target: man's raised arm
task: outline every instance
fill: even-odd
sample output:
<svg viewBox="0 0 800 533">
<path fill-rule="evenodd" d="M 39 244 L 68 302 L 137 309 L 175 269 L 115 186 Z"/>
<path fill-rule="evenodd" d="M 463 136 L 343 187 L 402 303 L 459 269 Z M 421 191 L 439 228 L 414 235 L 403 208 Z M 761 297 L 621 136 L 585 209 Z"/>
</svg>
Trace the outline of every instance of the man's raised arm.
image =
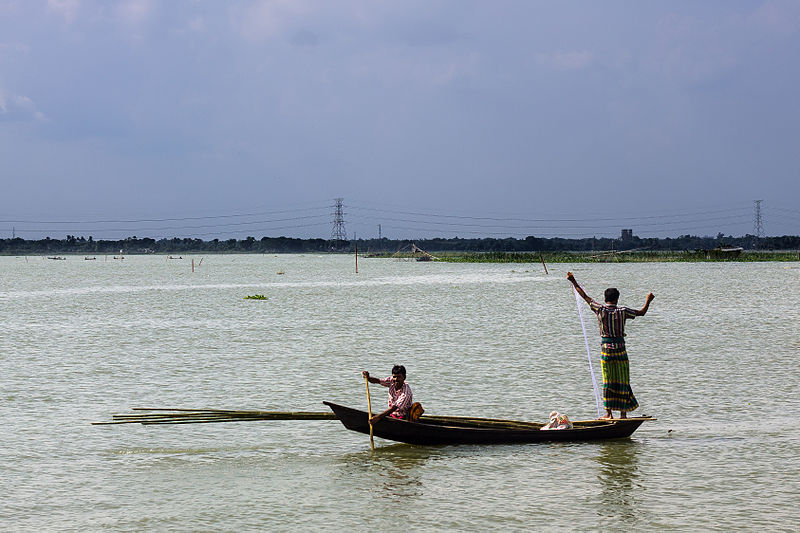
<svg viewBox="0 0 800 533">
<path fill-rule="evenodd" d="M 585 300 L 587 304 L 591 304 L 592 299 L 587 295 L 580 285 L 579 286 L 571 271 L 567 273 L 567 278 L 573 285 L 575 289 L 581 297 Z"/>
<path fill-rule="evenodd" d="M 644 316 L 647 312 L 650 304 L 654 297 L 653 293 L 652 292 L 647 294 L 645 305 L 639 310 L 635 310 L 636 317 L 637 316 Z"/>
</svg>

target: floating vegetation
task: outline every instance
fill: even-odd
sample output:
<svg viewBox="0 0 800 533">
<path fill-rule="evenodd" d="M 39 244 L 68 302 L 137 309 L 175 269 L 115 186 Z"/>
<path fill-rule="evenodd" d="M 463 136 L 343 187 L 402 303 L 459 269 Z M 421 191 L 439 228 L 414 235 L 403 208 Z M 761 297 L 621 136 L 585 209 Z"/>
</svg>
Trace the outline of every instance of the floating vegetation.
<svg viewBox="0 0 800 533">
<path fill-rule="evenodd" d="M 268 300 L 268 297 L 263 294 L 256 294 L 252 295 L 249 295 L 244 297 L 244 299 L 249 300 Z"/>
</svg>

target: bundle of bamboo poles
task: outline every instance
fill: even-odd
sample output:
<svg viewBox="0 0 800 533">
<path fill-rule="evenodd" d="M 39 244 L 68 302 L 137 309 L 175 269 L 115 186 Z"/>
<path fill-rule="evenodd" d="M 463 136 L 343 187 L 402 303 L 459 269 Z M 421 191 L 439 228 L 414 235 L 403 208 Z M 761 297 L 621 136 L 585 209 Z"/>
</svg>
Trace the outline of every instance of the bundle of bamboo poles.
<svg viewBox="0 0 800 533">
<path fill-rule="evenodd" d="M 147 425 L 205 423 L 255 421 L 280 420 L 337 420 L 336 415 L 332 412 L 238 410 L 208 409 L 156 408 L 133 408 L 134 413 L 113 414 L 110 422 L 93 422 L 92 425 L 131 424 L 136 423 Z M 420 418 L 420 422 L 448 426 L 482 428 L 529 430 L 543 427 L 541 423 L 485 418 L 454 416 L 441 416 L 425 415 Z M 577 425 L 591 425 L 598 421 L 573 422 Z"/>
<path fill-rule="evenodd" d="M 144 425 L 231 422 L 266 420 L 337 420 L 335 414 L 331 412 L 274 411 L 206 409 L 152 408 L 132 408 L 137 413 L 121 414 L 113 414 L 111 422 L 93 422 L 92 425 L 105 425 L 139 423 Z"/>
</svg>

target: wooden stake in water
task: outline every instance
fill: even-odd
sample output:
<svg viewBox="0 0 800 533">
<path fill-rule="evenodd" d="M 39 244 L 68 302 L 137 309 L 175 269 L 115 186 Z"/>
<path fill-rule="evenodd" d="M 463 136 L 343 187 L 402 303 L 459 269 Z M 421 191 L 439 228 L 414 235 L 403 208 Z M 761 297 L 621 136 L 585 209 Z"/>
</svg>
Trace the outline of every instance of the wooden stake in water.
<svg viewBox="0 0 800 533">
<path fill-rule="evenodd" d="M 549 273 L 546 266 L 542 255 L 540 253 L 540 258 L 545 271 L 546 275 L 549 275 Z"/>
<path fill-rule="evenodd" d="M 194 272 L 195 270 L 194 258 L 193 260 L 192 258 L 191 263 L 191 271 Z"/>
<path fill-rule="evenodd" d="M 368 413 L 369 421 L 370 437 L 371 449 L 374 450 L 374 445 L 373 426 L 371 421 L 372 415 L 371 406 L 371 402 L 369 390 L 369 381 L 367 377 L 368 376 L 364 376 L 366 388 L 368 404 Z"/>
<path fill-rule="evenodd" d="M 355 272 L 357 275 L 358 271 L 358 260 L 357 247 L 357 243 L 355 243 Z"/>
</svg>

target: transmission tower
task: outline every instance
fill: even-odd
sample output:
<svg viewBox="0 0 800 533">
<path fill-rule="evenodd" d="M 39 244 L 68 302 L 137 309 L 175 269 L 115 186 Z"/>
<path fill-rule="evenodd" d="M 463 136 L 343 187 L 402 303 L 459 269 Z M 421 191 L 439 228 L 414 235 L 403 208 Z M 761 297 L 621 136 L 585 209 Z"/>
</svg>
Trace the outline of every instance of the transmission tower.
<svg viewBox="0 0 800 533">
<path fill-rule="evenodd" d="M 759 240 L 763 238 L 763 224 L 761 210 L 761 204 L 764 200 L 754 200 L 754 231 L 755 235 Z"/>
<path fill-rule="evenodd" d="M 335 201 L 334 219 L 332 225 L 332 230 L 330 240 L 336 242 L 347 241 L 345 226 L 343 207 L 343 198 L 336 198 Z"/>
</svg>

